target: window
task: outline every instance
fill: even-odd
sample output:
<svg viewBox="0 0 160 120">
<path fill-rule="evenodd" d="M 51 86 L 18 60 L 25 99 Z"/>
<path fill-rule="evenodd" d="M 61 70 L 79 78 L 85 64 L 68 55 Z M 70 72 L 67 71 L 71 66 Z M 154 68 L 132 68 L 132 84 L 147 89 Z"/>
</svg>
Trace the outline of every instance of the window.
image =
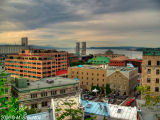
<svg viewBox="0 0 160 120">
<path fill-rule="evenodd" d="M 151 74 L 151 69 L 148 69 L 147 73 L 150 74 Z"/>
<path fill-rule="evenodd" d="M 57 93 L 56 89 L 55 91 L 51 91 L 51 95 L 56 95 Z"/>
<path fill-rule="evenodd" d="M 31 108 L 37 108 L 37 104 L 33 104 L 32 103 Z"/>
<path fill-rule="evenodd" d="M 149 65 L 151 65 L 151 61 L 149 59 L 148 64 Z"/>
<path fill-rule="evenodd" d="M 42 92 L 41 95 L 41 97 L 47 96 L 47 92 Z"/>
<path fill-rule="evenodd" d="M 33 94 L 31 94 L 31 98 L 37 98 L 37 94 L 35 93 Z"/>
<path fill-rule="evenodd" d="M 99 74 L 96 75 L 99 76 Z"/>
<path fill-rule="evenodd" d="M 155 92 L 159 92 L 159 87 L 155 87 Z"/>
<path fill-rule="evenodd" d="M 41 63 L 37 63 L 37 65 L 41 65 Z"/>
<path fill-rule="evenodd" d="M 157 69 L 156 72 L 157 76 L 159 73 L 159 69 Z"/>
<path fill-rule="evenodd" d="M 47 101 L 43 101 L 45 102 L 42 102 L 42 107 L 48 106 L 48 102 Z"/>
<path fill-rule="evenodd" d="M 96 80 L 99 81 L 99 79 Z"/>
<path fill-rule="evenodd" d="M 64 88 L 63 90 L 60 90 L 60 94 L 64 94 L 65 92 Z"/>
<path fill-rule="evenodd" d="M 160 65 L 160 61 L 157 61 L 157 65 L 159 66 Z"/>
<path fill-rule="evenodd" d="M 86 84 L 88 85 L 88 81 Z"/>
<path fill-rule="evenodd" d="M 159 78 L 156 78 L 156 83 L 159 83 Z"/>
<path fill-rule="evenodd" d="M 149 78 L 147 78 L 147 83 L 150 83 L 151 79 Z"/>
</svg>

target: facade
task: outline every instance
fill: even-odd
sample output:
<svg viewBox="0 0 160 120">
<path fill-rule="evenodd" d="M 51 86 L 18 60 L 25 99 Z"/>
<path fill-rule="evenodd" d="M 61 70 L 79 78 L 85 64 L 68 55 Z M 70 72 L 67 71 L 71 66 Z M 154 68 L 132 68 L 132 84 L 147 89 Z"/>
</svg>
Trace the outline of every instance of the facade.
<svg viewBox="0 0 160 120">
<path fill-rule="evenodd" d="M 27 37 L 23 37 L 21 41 L 22 43 L 21 42 L 22 46 L 28 46 L 28 38 Z"/>
<path fill-rule="evenodd" d="M 21 45 L 0 45 L 0 55 L 4 55 L 17 54 L 23 49 L 27 49 L 32 48 L 34 47 L 28 45 L 28 38 L 26 37 L 24 38 L 22 38 L 21 41 Z"/>
<path fill-rule="evenodd" d="M 68 70 L 68 77 L 71 78 L 78 78 L 80 81 L 80 85 L 82 89 L 87 89 L 91 91 L 91 87 L 93 86 L 97 86 L 105 88 L 106 86 L 106 84 L 110 84 L 110 86 L 113 92 L 119 92 L 120 95 L 130 95 L 130 94 L 134 89 L 136 86 L 138 82 L 137 80 L 138 78 L 138 70 L 137 68 L 123 67 L 118 67 L 120 68 L 114 67 L 109 67 L 105 65 L 98 66 L 88 65 L 83 65 L 85 66 L 75 67 L 69 67 Z"/>
<path fill-rule="evenodd" d="M 86 42 L 82 42 L 82 50 L 81 55 L 86 55 Z"/>
<path fill-rule="evenodd" d="M 129 59 L 125 56 L 118 56 L 120 57 L 116 57 L 110 60 L 109 66 L 126 66 L 127 64 L 127 60 Z"/>
<path fill-rule="evenodd" d="M 62 97 L 70 96 L 74 96 L 79 90 L 79 81 L 74 80 L 76 79 L 71 79 L 59 77 L 52 77 L 48 78 L 43 78 L 42 80 L 34 81 L 27 83 L 25 82 L 27 82 L 24 78 L 24 80 L 21 79 L 16 82 L 16 84 L 13 84 L 12 87 L 12 95 L 18 98 L 19 106 L 26 106 L 30 108 L 35 108 L 39 109 L 43 112 L 47 111 L 49 106 L 51 105 L 51 99 L 64 98 Z"/>
<path fill-rule="evenodd" d="M 102 56 L 98 56 L 93 58 L 92 58 L 88 60 L 88 63 L 95 64 L 109 64 L 110 59 L 106 57 Z"/>
<path fill-rule="evenodd" d="M 107 76 L 109 85 L 110 83 L 110 87 L 112 91 L 112 92 L 119 93 L 121 95 L 127 95 L 127 96 L 131 95 L 134 90 L 136 87 L 138 83 L 138 70 L 137 68 L 133 68 L 121 67 L 122 68 L 109 67 L 107 70 Z"/>
<path fill-rule="evenodd" d="M 6 70 L 14 76 L 19 76 L 28 78 L 31 80 L 36 80 L 41 79 L 47 77 L 55 76 L 56 74 L 56 72 L 63 70 L 67 70 L 68 66 L 67 65 L 67 54 L 69 53 L 62 51 L 63 52 L 58 52 L 54 50 L 33 49 L 24 49 L 26 50 L 22 50 L 18 55 L 8 55 L 8 58 L 6 58 L 5 63 Z"/>
<path fill-rule="evenodd" d="M 143 53 L 142 71 L 142 85 L 144 86 L 146 85 L 150 87 L 151 92 L 152 92 L 156 95 L 160 95 L 160 49 L 146 49 L 148 50 L 144 50 Z"/>
<path fill-rule="evenodd" d="M 80 42 L 76 42 L 76 56 L 79 56 L 80 54 Z"/>
<path fill-rule="evenodd" d="M 68 53 L 68 68 L 72 63 L 76 63 L 80 61 L 79 58 L 79 56 L 75 56 L 74 53 Z"/>
</svg>

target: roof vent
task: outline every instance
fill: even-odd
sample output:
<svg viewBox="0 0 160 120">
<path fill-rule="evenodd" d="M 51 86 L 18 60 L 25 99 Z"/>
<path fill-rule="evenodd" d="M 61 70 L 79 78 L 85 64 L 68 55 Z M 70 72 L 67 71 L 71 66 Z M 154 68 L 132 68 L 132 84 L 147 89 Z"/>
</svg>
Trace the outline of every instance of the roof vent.
<svg viewBox="0 0 160 120">
<path fill-rule="evenodd" d="M 117 112 L 117 113 L 121 113 L 122 109 L 118 109 Z"/>
<path fill-rule="evenodd" d="M 54 83 L 54 80 L 47 80 L 48 85 L 49 84 Z"/>
</svg>

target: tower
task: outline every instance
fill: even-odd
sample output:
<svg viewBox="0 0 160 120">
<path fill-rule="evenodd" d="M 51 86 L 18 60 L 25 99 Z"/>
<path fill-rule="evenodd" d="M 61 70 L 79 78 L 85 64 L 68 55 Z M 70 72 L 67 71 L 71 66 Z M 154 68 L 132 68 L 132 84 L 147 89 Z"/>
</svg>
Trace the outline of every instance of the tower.
<svg viewBox="0 0 160 120">
<path fill-rule="evenodd" d="M 82 42 L 82 48 L 81 55 L 86 55 L 86 42 Z"/>
<path fill-rule="evenodd" d="M 21 45 L 24 46 L 28 46 L 28 38 L 27 37 L 23 37 L 22 39 L 21 37 Z"/>
<path fill-rule="evenodd" d="M 80 43 L 78 42 L 76 42 L 76 55 L 79 56 L 80 54 Z"/>
</svg>

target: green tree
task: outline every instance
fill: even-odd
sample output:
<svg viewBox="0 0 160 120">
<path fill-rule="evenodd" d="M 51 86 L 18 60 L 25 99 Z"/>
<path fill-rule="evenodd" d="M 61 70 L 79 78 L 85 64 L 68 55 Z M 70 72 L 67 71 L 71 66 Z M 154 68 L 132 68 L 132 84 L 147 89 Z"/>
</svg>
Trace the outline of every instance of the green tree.
<svg viewBox="0 0 160 120">
<path fill-rule="evenodd" d="M 4 72 L 6 71 L 2 71 L 0 74 L 0 104 L 1 102 L 0 107 L 0 120 L 2 119 L 9 120 L 14 120 L 12 119 L 19 120 L 24 120 L 25 118 L 24 119 L 25 114 L 26 114 L 24 110 L 26 108 L 19 108 L 18 103 L 18 102 L 17 98 L 15 98 L 11 97 L 9 100 L 5 98 L 6 93 L 7 95 L 8 89 L 6 85 L 6 82 L 8 85 L 9 80 L 8 82 L 7 76 L 10 74 L 6 73 Z M 5 116 L 6 116 L 6 118 L 2 118 Z"/>
<path fill-rule="evenodd" d="M 23 110 L 27 113 L 27 115 L 38 113 L 42 111 L 41 110 L 33 108 L 31 108 L 25 107 L 27 108 Z"/>
<path fill-rule="evenodd" d="M 81 120 L 81 119 L 83 115 L 83 114 L 82 110 L 78 109 L 74 109 L 73 106 L 76 104 L 78 104 L 72 100 L 67 101 L 69 102 L 64 102 L 64 108 L 67 108 L 65 109 L 64 109 L 63 113 L 58 116 L 57 119 L 58 120 L 63 120 L 67 117 L 69 117 L 69 120 Z M 55 110 L 57 111 L 55 112 L 59 112 L 63 110 L 60 108 Z"/>
<path fill-rule="evenodd" d="M 106 95 L 110 94 L 111 93 L 111 89 L 109 84 L 106 84 Z"/>
</svg>

